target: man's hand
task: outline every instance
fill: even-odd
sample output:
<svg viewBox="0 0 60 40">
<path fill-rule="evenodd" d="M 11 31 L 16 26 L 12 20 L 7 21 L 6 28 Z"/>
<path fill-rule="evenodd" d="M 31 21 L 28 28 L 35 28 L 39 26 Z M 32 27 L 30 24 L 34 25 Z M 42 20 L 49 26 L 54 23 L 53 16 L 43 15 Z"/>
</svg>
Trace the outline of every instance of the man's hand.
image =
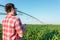
<svg viewBox="0 0 60 40">
<path fill-rule="evenodd" d="M 22 38 L 24 34 L 22 33 L 20 33 L 18 34 L 20 38 Z"/>
<path fill-rule="evenodd" d="M 26 24 L 23 24 L 23 28 L 24 28 L 23 32 L 25 35 L 26 28 Z"/>
<path fill-rule="evenodd" d="M 21 39 L 24 35 L 25 33 L 26 24 L 24 24 L 22 25 L 23 29 L 23 30 L 19 32 L 21 33 L 18 34 Z"/>
</svg>

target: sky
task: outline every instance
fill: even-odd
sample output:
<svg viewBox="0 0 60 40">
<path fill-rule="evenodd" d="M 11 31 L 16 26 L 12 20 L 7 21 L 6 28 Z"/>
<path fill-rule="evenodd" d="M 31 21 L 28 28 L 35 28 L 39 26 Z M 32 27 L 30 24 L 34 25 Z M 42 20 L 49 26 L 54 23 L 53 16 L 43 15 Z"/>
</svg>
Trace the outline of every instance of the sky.
<svg viewBox="0 0 60 40">
<path fill-rule="evenodd" d="M 60 24 L 60 18 L 59 18 L 60 17 L 60 0 L 0 0 L 0 4 L 3 4 L 4 5 L 8 3 L 14 3 L 17 9 L 18 8 L 18 10 L 22 11 L 35 17 L 37 18 L 46 24 Z M 5 17 L 5 16 L 2 17 L 2 15 L 0 15 L 1 18 L 0 19 L 2 21 L 3 18 Z M 4 12 L 2 10 L 0 10 L 0 12 Z M 28 18 L 29 20 L 28 21 L 30 20 L 32 20 Z M 0 9 L 2 9 L 1 6 Z M 23 21 L 24 19 L 22 21 L 25 22 L 25 21 Z M 29 22 L 27 22 L 28 24 Z M 26 20 L 27 21 L 27 20 Z M 32 22 L 32 21 L 31 21 Z M 33 23 L 34 23 L 34 22 Z"/>
</svg>

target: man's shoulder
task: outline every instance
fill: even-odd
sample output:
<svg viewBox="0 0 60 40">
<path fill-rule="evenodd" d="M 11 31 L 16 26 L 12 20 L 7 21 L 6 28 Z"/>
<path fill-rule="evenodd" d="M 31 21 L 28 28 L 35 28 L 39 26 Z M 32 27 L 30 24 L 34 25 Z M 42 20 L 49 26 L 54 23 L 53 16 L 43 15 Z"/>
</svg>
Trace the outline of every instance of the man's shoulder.
<svg viewBox="0 0 60 40">
<path fill-rule="evenodd" d="M 21 19 L 15 16 L 10 17 L 14 20 L 16 20 Z"/>
<path fill-rule="evenodd" d="M 10 17 L 13 19 L 19 19 L 15 16 Z"/>
</svg>

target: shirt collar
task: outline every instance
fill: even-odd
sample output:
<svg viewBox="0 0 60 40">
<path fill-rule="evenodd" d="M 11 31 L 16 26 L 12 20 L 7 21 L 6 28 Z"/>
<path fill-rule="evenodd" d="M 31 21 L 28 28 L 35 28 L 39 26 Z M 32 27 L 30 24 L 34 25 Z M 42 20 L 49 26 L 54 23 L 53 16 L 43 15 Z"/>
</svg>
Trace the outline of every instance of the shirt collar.
<svg viewBox="0 0 60 40">
<path fill-rule="evenodd" d="M 12 16 L 14 16 L 14 14 L 7 14 L 6 19 L 8 16 L 8 18 Z"/>
</svg>

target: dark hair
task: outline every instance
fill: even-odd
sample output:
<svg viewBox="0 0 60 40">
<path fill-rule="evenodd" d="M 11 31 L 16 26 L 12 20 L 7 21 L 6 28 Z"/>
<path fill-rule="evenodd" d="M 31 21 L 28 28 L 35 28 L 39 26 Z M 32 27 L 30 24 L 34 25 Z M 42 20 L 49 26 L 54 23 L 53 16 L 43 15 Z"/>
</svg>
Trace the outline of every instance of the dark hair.
<svg viewBox="0 0 60 40">
<path fill-rule="evenodd" d="M 5 10 L 7 13 L 11 12 L 11 9 L 14 8 L 15 10 L 15 7 L 13 3 L 7 3 L 5 6 Z"/>
</svg>

